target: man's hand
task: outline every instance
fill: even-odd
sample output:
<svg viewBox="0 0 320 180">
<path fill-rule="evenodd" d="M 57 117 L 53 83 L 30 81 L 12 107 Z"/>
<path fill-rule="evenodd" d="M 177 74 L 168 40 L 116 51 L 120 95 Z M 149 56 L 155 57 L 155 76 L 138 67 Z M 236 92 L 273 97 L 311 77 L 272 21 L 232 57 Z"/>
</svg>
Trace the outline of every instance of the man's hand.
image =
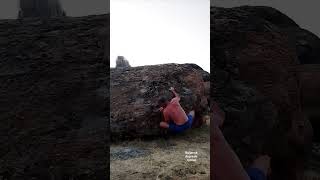
<svg viewBox="0 0 320 180">
<path fill-rule="evenodd" d="M 178 102 L 180 100 L 180 96 L 179 95 L 172 86 L 169 90 L 170 91 L 171 91 L 175 98 L 178 98 Z"/>
<path fill-rule="evenodd" d="M 162 107 L 161 107 L 157 110 L 160 112 L 162 112 L 164 108 Z"/>
</svg>

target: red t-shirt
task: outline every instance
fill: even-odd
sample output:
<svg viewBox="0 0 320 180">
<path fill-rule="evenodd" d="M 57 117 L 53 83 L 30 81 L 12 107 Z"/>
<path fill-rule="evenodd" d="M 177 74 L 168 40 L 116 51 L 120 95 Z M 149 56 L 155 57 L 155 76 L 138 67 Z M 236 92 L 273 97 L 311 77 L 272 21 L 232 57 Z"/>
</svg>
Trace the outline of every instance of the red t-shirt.
<svg viewBox="0 0 320 180">
<path fill-rule="evenodd" d="M 171 120 L 176 124 L 179 125 L 183 125 L 188 119 L 188 118 L 185 112 L 179 103 L 180 99 L 179 97 L 176 97 L 172 99 L 163 111 L 164 119 L 167 123 L 168 122 Z"/>
</svg>

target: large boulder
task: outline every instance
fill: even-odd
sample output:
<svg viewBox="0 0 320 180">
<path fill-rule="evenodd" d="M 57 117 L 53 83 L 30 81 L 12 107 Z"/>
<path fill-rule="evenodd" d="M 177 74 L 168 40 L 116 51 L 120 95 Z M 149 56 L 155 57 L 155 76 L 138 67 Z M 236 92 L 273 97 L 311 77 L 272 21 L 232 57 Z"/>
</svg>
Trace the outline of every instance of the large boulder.
<svg viewBox="0 0 320 180">
<path fill-rule="evenodd" d="M 226 138 L 238 155 L 243 164 L 246 168 L 257 155 L 266 153 L 272 156 L 272 179 L 296 179 L 303 169 L 302 163 L 311 147 L 312 128 L 302 108 L 301 95 L 301 86 L 297 69 L 300 63 L 297 56 L 295 44 L 292 38 L 284 29 L 288 27 L 298 27 L 293 21 L 274 9 L 266 7 L 252 7 L 246 6 L 234 8 L 211 8 L 211 80 L 212 84 L 211 97 L 218 102 L 226 114 L 226 120 L 223 129 Z"/>
<path fill-rule="evenodd" d="M 25 21 L 9 20 L 1 20 L 0 25 L 0 139 L 0 176 L 9 179 L 102 179 L 107 178 L 108 161 L 109 155 L 105 148 L 108 141 L 107 137 L 108 113 L 109 78 L 107 56 L 109 52 L 108 42 L 109 38 L 109 15 L 102 15 L 74 18 L 61 18 L 45 20 L 37 19 L 29 19 Z"/>
<path fill-rule="evenodd" d="M 198 66 L 193 64 L 164 64 L 162 65 L 158 65 L 135 67 L 124 69 L 115 68 L 111 69 L 111 95 L 110 99 L 111 107 L 111 117 L 110 121 L 111 131 L 111 138 L 113 139 L 132 138 L 150 136 L 160 136 L 160 131 L 159 124 L 161 120 L 161 113 L 157 111 L 158 107 L 157 103 L 159 97 L 164 96 L 170 97 L 170 92 L 168 91 L 171 86 L 175 88 L 181 97 L 181 104 L 187 113 L 196 107 L 196 117 L 195 126 L 200 126 L 201 117 L 206 110 L 208 104 L 205 87 L 204 74 L 209 74 Z"/>
<path fill-rule="evenodd" d="M 66 15 L 64 10 L 63 10 L 59 0 L 20 0 L 20 8 L 18 18 L 42 18 L 59 17 L 64 16 Z"/>
</svg>

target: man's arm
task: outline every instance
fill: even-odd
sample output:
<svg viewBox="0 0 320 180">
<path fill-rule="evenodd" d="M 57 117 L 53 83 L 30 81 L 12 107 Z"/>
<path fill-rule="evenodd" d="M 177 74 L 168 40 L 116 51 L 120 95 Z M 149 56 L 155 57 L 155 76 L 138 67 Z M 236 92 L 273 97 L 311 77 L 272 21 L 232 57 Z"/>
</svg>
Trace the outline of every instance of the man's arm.
<svg viewBox="0 0 320 180">
<path fill-rule="evenodd" d="M 179 102 L 180 98 L 180 97 L 178 93 L 177 93 L 173 87 L 172 86 L 169 90 L 173 93 L 174 96 Z"/>
<path fill-rule="evenodd" d="M 219 108 L 218 104 L 214 102 L 214 106 L 212 107 L 213 115 L 212 120 L 213 118 L 213 125 L 211 130 L 213 131 L 213 144 L 212 142 L 213 147 L 211 147 L 213 150 L 213 165 L 214 163 L 213 171 L 213 175 L 214 179 L 225 180 L 251 180 L 242 165 L 239 159 L 226 140 L 221 132 L 220 128 L 224 121 L 225 115 L 223 111 Z"/>
<path fill-rule="evenodd" d="M 221 130 L 218 128 L 214 128 L 213 133 L 214 134 L 213 141 L 213 153 L 213 160 L 214 164 L 213 171 L 213 177 L 215 177 L 215 179 L 224 180 L 250 180 L 249 176 L 248 175 L 242 165 L 239 159 L 235 153 L 225 139 L 222 134 Z"/>
</svg>

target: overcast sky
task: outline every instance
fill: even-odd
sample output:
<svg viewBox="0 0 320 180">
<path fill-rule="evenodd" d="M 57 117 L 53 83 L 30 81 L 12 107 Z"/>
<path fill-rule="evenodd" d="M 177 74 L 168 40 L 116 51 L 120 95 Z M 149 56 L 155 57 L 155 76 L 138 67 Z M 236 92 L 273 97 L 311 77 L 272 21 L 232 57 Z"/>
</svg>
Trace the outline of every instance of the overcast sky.
<svg viewBox="0 0 320 180">
<path fill-rule="evenodd" d="M 306 29 L 314 33 L 320 37 L 320 23 L 319 19 L 320 15 L 320 0 L 211 0 L 211 5 L 223 7 L 233 7 L 243 5 L 251 5 L 266 6 L 270 6 L 275 8 L 279 10 L 283 13 L 287 15 L 294 20 L 297 24 Z"/>
<path fill-rule="evenodd" d="M 209 15 L 210 11 L 210 0 L 111 0 L 110 5 L 111 9 L 110 14 L 110 34 L 111 38 L 110 45 L 111 46 L 110 63 L 111 67 L 115 66 L 116 56 L 121 55 L 128 59 L 132 67 L 133 66 L 150 65 L 154 64 L 173 63 L 194 63 L 200 66 L 208 72 L 210 69 L 210 19 Z"/>
<path fill-rule="evenodd" d="M 81 16 L 97 14 L 105 14 L 110 11 L 109 10 L 109 0 L 60 0 L 64 10 L 66 11 L 68 16 Z M 15 19 L 17 16 L 18 12 L 19 0 L 0 0 L 0 19 Z"/>
</svg>

